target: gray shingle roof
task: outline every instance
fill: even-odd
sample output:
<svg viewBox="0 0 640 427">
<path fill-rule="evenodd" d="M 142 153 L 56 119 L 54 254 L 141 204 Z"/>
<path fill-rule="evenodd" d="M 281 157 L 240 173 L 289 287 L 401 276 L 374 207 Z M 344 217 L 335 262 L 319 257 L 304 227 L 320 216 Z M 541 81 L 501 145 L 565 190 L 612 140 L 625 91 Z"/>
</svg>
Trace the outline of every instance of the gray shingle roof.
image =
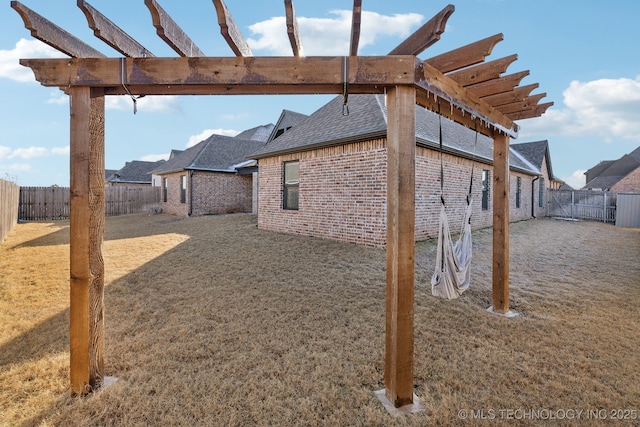
<svg viewBox="0 0 640 427">
<path fill-rule="evenodd" d="M 264 141 L 246 140 L 235 137 L 230 137 L 215 134 L 195 145 L 177 154 L 154 171 L 153 172 L 160 175 L 185 170 L 197 170 L 231 172 L 235 172 L 235 166 L 247 162 L 247 156 L 264 145 Z"/>
<path fill-rule="evenodd" d="M 387 130 L 387 112 L 384 95 L 350 95 L 349 100 L 349 116 L 343 116 L 343 98 L 338 96 L 299 123 L 290 130 L 267 144 L 249 156 L 256 159 L 287 153 L 306 151 L 311 149 L 385 137 Z M 443 150 L 449 153 L 491 163 L 493 155 L 493 140 L 483 135 L 477 135 L 474 131 L 445 118 L 439 118 L 437 114 L 417 106 L 416 111 L 416 139 L 418 145 L 439 150 L 439 136 L 440 120 L 442 124 Z M 516 156 L 510 158 L 511 167 L 530 174 L 539 174 L 538 170 Z"/>
<path fill-rule="evenodd" d="M 598 170 L 599 173 L 586 184 L 582 189 L 592 189 L 599 188 L 607 190 L 630 173 L 640 166 L 640 160 L 631 155 L 638 151 L 634 149 L 634 152 L 625 155 L 616 161 L 608 162 L 601 162 L 598 166 L 606 163 L 607 168 L 600 168 L 603 170 Z M 594 168 L 593 167 L 589 172 L 590 174 Z"/>
<path fill-rule="evenodd" d="M 126 162 L 125 166 L 119 170 L 114 172 L 107 179 L 108 182 L 131 183 L 146 183 L 151 184 L 152 178 L 149 172 L 161 166 L 166 161 L 162 160 L 155 162 L 140 161 L 134 160 L 135 161 Z"/>
<path fill-rule="evenodd" d="M 258 126 L 244 131 L 239 134 L 235 136 L 235 138 L 247 140 L 253 140 L 257 141 L 266 142 L 268 139 L 274 127 L 274 125 L 270 123 L 270 124 Z"/>
</svg>

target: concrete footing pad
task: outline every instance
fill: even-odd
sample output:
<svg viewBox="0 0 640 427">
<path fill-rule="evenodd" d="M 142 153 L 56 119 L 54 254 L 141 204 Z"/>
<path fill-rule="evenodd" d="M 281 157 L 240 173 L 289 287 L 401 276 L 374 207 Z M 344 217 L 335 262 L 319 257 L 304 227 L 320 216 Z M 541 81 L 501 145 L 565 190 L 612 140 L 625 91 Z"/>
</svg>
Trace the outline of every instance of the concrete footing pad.
<svg viewBox="0 0 640 427">
<path fill-rule="evenodd" d="M 389 401 L 386 395 L 386 390 L 382 389 L 374 392 L 376 396 L 381 402 L 385 408 L 392 416 L 397 417 L 405 415 L 409 415 L 419 413 L 425 411 L 426 407 L 421 403 L 418 397 L 414 393 L 413 398 L 413 402 L 414 403 L 397 408 Z"/>
<path fill-rule="evenodd" d="M 510 310 L 505 313 L 502 313 L 495 311 L 493 306 L 491 306 L 486 310 L 490 313 L 509 318 L 520 317 L 521 313 L 514 311 Z"/>
</svg>

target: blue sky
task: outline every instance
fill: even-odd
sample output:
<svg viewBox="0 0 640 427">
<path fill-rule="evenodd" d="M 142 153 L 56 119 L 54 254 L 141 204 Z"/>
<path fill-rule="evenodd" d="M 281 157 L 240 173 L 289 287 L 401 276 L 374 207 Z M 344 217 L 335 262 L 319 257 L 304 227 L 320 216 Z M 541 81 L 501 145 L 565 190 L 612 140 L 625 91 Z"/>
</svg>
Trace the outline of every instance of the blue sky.
<svg viewBox="0 0 640 427">
<path fill-rule="evenodd" d="M 520 136 L 515 142 L 549 140 L 554 174 L 577 188 L 584 184 L 583 172 L 603 160 L 616 159 L 640 146 L 640 24 L 640 2 L 621 0 L 587 2 L 575 0 L 462 0 L 454 4 L 456 8 L 440 41 L 419 56 L 424 59 L 501 32 L 505 39 L 495 47 L 488 61 L 517 53 L 519 58 L 506 72 L 532 71 L 520 84 L 540 83 L 534 93 L 548 93 L 541 103 L 552 101 L 556 104 L 539 118 L 520 121 Z M 48 46 L 32 38 L 8 0 L 0 8 L 0 178 L 13 180 L 24 186 L 69 185 L 69 99 L 59 89 L 39 86 L 30 70 L 18 65 L 18 59 L 57 55 Z M 255 126 L 275 122 L 283 108 L 310 114 L 333 96 L 298 96 L 147 97 L 138 101 L 138 112 L 135 116 L 129 97 L 108 97 L 106 115 L 106 169 L 119 169 L 129 160 L 154 160 L 168 155 L 171 149 L 184 149 L 214 132 L 231 135 Z M 417 0 L 364 0 L 359 55 L 384 55 L 448 4 L 444 2 Z M 344 0 L 294 1 L 305 55 L 347 55 L 352 1 Z M 227 5 L 256 56 L 291 55 L 284 19 L 284 2 L 280 0 L 226 0 Z M 158 0 L 162 6 L 208 56 L 232 56 L 232 52 L 219 33 L 214 6 L 210 0 L 187 1 Z M 143 0 L 93 0 L 89 2 L 157 56 L 177 56 L 157 35 Z M 121 55 L 94 37 L 75 0 L 25 0 L 21 2 L 112 58 Z"/>
</svg>

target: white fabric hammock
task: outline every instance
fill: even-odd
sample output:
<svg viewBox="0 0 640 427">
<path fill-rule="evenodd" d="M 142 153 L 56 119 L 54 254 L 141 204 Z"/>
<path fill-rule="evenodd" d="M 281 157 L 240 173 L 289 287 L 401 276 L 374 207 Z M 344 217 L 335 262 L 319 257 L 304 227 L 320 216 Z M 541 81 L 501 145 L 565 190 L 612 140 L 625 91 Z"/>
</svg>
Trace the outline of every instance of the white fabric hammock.
<svg viewBox="0 0 640 427">
<path fill-rule="evenodd" d="M 470 286 L 470 270 L 472 255 L 472 240 L 470 220 L 473 206 L 472 199 L 469 199 L 462 228 L 458 240 L 453 244 L 449 224 L 444 204 L 441 207 L 436 266 L 431 282 L 432 288 L 432 295 L 448 299 L 454 299 L 460 296 Z"/>
</svg>

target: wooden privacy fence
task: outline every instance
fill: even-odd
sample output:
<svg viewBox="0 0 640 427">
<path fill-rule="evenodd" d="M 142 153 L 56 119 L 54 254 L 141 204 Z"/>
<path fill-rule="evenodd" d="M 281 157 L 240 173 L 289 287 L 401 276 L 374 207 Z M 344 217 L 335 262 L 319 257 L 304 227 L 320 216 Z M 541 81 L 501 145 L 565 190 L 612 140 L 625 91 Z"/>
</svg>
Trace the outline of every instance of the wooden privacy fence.
<svg viewBox="0 0 640 427">
<path fill-rule="evenodd" d="M 548 195 L 547 212 L 548 216 L 576 219 L 594 220 L 612 223 L 616 222 L 616 213 L 617 197 L 616 193 L 601 191 L 577 190 L 549 190 Z"/>
<path fill-rule="evenodd" d="M 25 221 L 69 219 L 70 191 L 69 187 L 21 187 L 18 214 L 19 219 Z M 160 187 L 109 186 L 105 188 L 105 215 L 110 216 L 144 212 L 160 202 Z"/>
<path fill-rule="evenodd" d="M 4 180 L 0 179 L 0 244 L 8 234 L 16 226 L 18 219 L 19 187 L 17 184 Z"/>
</svg>

